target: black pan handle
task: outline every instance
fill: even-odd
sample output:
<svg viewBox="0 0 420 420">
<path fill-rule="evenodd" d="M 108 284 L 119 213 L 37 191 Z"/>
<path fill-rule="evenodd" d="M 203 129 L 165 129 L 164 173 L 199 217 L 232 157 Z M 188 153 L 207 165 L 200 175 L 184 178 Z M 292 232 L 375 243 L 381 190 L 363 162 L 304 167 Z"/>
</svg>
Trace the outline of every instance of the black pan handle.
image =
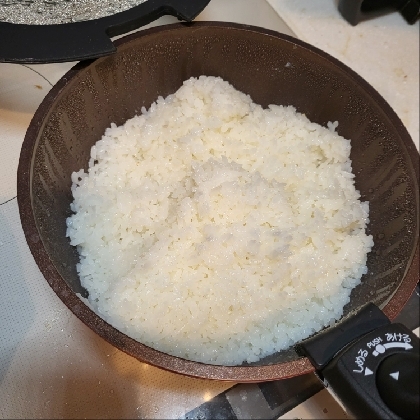
<svg viewBox="0 0 420 420">
<path fill-rule="evenodd" d="M 186 21 L 192 21 L 206 6 L 210 0 L 148 0 L 126 11 L 100 19 L 66 24 L 48 25 L 28 25 L 0 22 L 0 62 L 6 62 L 28 64 L 76 61 L 96 58 L 108 55 L 117 51 L 109 37 L 116 36 L 134 30 L 151 22 L 164 15 L 171 15 Z"/>
<path fill-rule="evenodd" d="M 419 402 L 420 391 L 419 387 L 420 339 L 402 324 L 391 324 L 389 320 L 374 304 L 370 303 L 359 312 L 334 326 L 297 345 L 296 350 L 299 354 L 307 356 L 316 368 L 319 377 L 327 388 L 332 393 L 345 409 L 358 419 L 417 419 L 420 411 Z"/>
</svg>

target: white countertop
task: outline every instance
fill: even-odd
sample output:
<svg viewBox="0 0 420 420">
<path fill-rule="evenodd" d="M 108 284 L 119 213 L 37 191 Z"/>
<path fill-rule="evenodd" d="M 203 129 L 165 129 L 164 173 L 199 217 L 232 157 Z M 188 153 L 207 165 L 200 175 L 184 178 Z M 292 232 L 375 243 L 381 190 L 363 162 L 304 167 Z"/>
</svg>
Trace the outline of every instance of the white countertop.
<svg viewBox="0 0 420 420">
<path fill-rule="evenodd" d="M 408 25 L 399 13 L 393 13 L 374 19 L 362 22 L 353 27 L 340 17 L 337 6 L 338 1 L 332 0 L 267 0 L 280 15 L 299 39 L 308 42 L 330 54 L 350 67 L 371 84 L 385 99 L 391 106 L 403 122 L 419 150 L 419 56 L 420 52 L 419 43 L 419 21 L 414 25 Z"/>
<path fill-rule="evenodd" d="M 160 370 L 137 361 L 111 346 L 93 333 L 67 309 L 50 288 L 40 272 L 29 251 L 21 228 L 16 197 L 16 173 L 21 145 L 33 114 L 51 87 L 74 63 L 29 66 L 8 64 L 0 64 L 0 330 L 0 418 L 177 418 L 229 388 L 234 384 L 188 378 Z M 403 121 L 419 148 L 419 24 L 408 26 L 397 13 L 352 27 L 339 16 L 335 0 L 266 0 L 213 0 L 197 20 L 219 20 L 240 22 L 264 27 L 298 37 L 326 51 L 343 61 L 371 83 L 387 100 Z M 282 418 L 347 418 L 339 406 L 323 391 Z M 154 24 L 175 23 L 175 18 L 165 17 Z"/>
</svg>

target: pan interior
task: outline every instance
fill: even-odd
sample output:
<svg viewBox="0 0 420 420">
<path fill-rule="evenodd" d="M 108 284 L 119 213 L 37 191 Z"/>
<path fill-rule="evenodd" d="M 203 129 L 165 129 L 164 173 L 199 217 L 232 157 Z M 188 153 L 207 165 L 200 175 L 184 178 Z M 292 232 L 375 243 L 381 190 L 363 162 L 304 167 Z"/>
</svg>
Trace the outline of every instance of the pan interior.
<svg viewBox="0 0 420 420">
<path fill-rule="evenodd" d="M 387 304 L 404 281 L 418 240 L 418 179 L 407 149 L 412 142 L 396 115 L 368 85 L 338 63 L 288 38 L 228 25 L 177 25 L 171 29 L 146 31 L 147 36 L 131 36 L 122 41 L 116 54 L 82 66 L 50 93 L 51 107 L 45 108 L 40 131 L 28 136 L 25 141 L 32 142 L 34 149 L 30 163 L 30 201 L 36 226 L 48 259 L 34 257 L 51 285 L 55 276 L 54 290 L 65 301 L 70 298 L 60 290 L 60 284 L 86 296 L 76 272 L 77 253 L 65 236 L 66 227 L 65 220 L 70 214 L 71 190 L 71 173 L 87 166 L 91 146 L 97 141 L 112 122 L 119 125 L 139 112 L 143 106 L 148 108 L 160 95 L 164 97 L 176 91 L 187 78 L 203 75 L 220 76 L 264 106 L 270 104 L 293 105 L 315 122 L 325 126 L 328 121 L 339 121 L 338 133 L 352 141 L 352 158 L 356 184 L 361 194 L 361 200 L 370 202 L 370 222 L 367 234 L 373 235 L 375 245 L 368 257 L 368 273 L 353 291 L 350 302 L 345 308 L 345 315 L 371 301 L 381 307 Z M 270 365 L 298 360 L 298 356 L 291 348 L 261 360 L 256 365 Z M 104 337 L 118 347 L 120 338 Z M 95 314 L 94 323 L 99 326 L 101 321 Z M 140 355 L 141 351 L 130 350 L 131 354 Z M 51 262 L 58 274 L 51 273 Z M 102 328 L 98 327 L 96 332 L 101 335 Z"/>
<path fill-rule="evenodd" d="M 148 0 L 122 0 L 118 1 L 112 0 L 103 0 L 99 1 L 89 0 L 56 0 L 52 1 L 42 0 L 0 0 L 0 21 L 17 24 L 40 25 L 62 24 L 96 19 L 112 15 L 129 9 L 147 1 Z"/>
</svg>

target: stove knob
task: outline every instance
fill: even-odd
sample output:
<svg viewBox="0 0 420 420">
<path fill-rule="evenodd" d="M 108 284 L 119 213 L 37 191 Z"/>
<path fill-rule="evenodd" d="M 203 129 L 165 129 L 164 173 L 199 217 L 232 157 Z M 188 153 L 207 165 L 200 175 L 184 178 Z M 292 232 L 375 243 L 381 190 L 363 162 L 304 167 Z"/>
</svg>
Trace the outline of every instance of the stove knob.
<svg viewBox="0 0 420 420">
<path fill-rule="evenodd" d="M 419 413 L 419 375 L 420 377 L 419 366 L 420 358 L 419 354 L 400 352 L 389 356 L 382 361 L 377 370 L 376 377 L 377 388 L 380 395 L 385 404 L 396 414 L 404 419 L 418 419 Z"/>
</svg>

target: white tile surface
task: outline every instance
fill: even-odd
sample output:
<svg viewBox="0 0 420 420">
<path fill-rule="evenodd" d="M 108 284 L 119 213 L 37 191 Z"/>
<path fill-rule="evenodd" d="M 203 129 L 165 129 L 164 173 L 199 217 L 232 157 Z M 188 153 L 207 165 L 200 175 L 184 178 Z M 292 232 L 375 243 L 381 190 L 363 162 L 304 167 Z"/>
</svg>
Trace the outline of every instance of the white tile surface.
<svg viewBox="0 0 420 420">
<path fill-rule="evenodd" d="M 41 76 L 25 66 L 12 64 L 0 64 L 0 176 L 0 204 L 16 195 L 16 170 L 18 163 L 21 145 L 28 126 L 34 113 L 46 94 L 51 89 L 51 84 Z"/>
<path fill-rule="evenodd" d="M 36 73 L 45 78 L 49 83 L 53 85 L 57 83 L 60 78 L 78 62 L 69 62 L 67 63 L 63 63 L 41 64 L 36 64 L 26 65 L 27 68 L 32 69 Z"/>
<path fill-rule="evenodd" d="M 32 115 L 50 88 L 74 63 L 27 66 L 0 64 L 0 328 L 0 418 L 176 418 L 229 387 L 231 384 L 192 379 L 162 371 L 139 362 L 110 346 L 84 326 L 59 300 L 42 277 L 29 251 L 21 228 L 16 200 L 16 172 L 21 144 Z M 269 0 L 279 13 L 299 36 L 340 58 L 339 52 L 344 53 L 344 61 L 362 74 L 364 68 L 356 58 L 361 37 L 354 37 L 355 30 L 346 45 L 346 36 L 337 30 L 337 16 L 330 6 L 336 2 L 324 0 L 306 1 L 307 11 L 296 8 L 300 1 Z M 378 64 L 380 69 L 371 73 L 372 83 L 396 109 L 405 102 L 411 111 L 398 111 L 412 133 L 416 134 L 415 116 L 418 122 L 418 104 L 409 91 L 418 92 L 418 77 L 411 76 L 413 69 L 418 71 L 418 51 L 413 53 L 409 68 L 402 51 L 397 51 L 401 42 L 387 45 L 395 54 L 396 59 Z M 232 21 L 260 26 L 290 34 L 294 34 L 265 0 L 212 0 L 207 9 L 197 19 Z M 327 393 L 321 392 L 282 418 L 347 418 Z M 396 71 L 396 81 L 408 75 L 405 85 L 398 85 L 397 92 L 388 81 L 375 83 L 384 79 L 383 71 L 390 64 L 401 64 L 402 73 Z M 408 28 L 393 17 L 388 25 L 403 38 Z M 154 24 L 176 23 L 175 18 L 165 17 Z M 370 66 L 381 57 L 372 52 L 372 57 L 365 66 Z M 407 35 L 411 43 L 419 42 L 411 34 Z M 379 48 L 376 43 L 370 43 L 371 51 Z"/>
<path fill-rule="evenodd" d="M 293 36 L 294 34 L 291 30 L 280 17 L 278 13 L 264 0 L 212 0 L 209 6 L 197 17 L 196 21 L 220 21 L 237 22 L 245 24 L 259 26 Z"/>
</svg>

